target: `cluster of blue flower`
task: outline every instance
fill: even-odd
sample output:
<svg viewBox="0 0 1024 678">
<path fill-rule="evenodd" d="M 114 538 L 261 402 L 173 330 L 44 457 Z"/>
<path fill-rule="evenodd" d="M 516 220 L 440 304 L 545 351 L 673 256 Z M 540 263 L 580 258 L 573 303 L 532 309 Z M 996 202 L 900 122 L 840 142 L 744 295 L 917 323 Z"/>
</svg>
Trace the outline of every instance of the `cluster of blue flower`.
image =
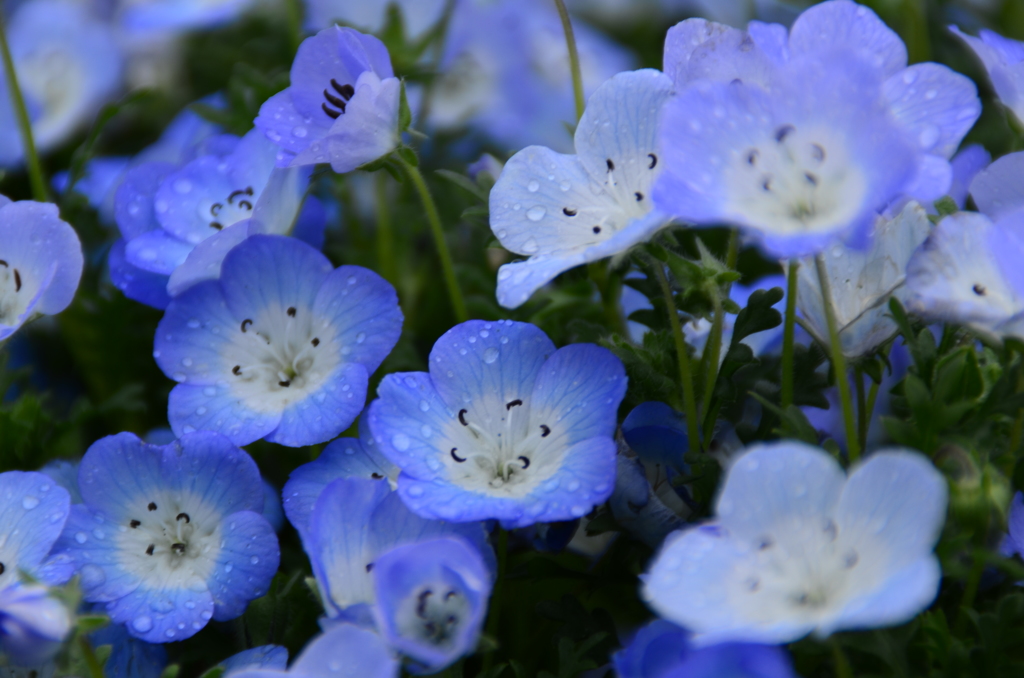
<svg viewBox="0 0 1024 678">
<path fill-rule="evenodd" d="M 327 218 L 322 204 L 306 195 L 315 165 L 343 174 L 402 153 L 407 97 L 382 41 L 327 22 L 337 8 L 312 2 L 307 21 L 321 31 L 300 44 L 288 88 L 266 101 L 246 136 L 229 135 L 190 112 L 178 117 L 157 144 L 129 161 L 115 162 L 93 198 L 108 205 L 122 237 L 108 254 L 111 280 L 127 297 L 163 311 L 152 356 L 174 383 L 166 413 L 175 439 L 154 442 L 124 432 L 95 441 L 79 463 L 0 475 L 0 648 L 18 666 L 42 665 L 56 653 L 74 625 L 74 614 L 48 590 L 77 576 L 85 605 L 109 616 L 120 647 L 184 640 L 214 621 L 232 620 L 267 592 L 281 557 L 272 515 L 279 501 L 308 555 L 324 611 L 323 630 L 289 668 L 281 648 L 256 648 L 224 666 L 238 676 L 392 676 L 439 671 L 476 649 L 499 570 L 491 532 L 582 519 L 606 501 L 625 529 L 658 550 L 642 578 L 642 599 L 662 618 L 641 630 L 613 662 L 622 678 L 740 675 L 781 678 L 795 675 L 782 645 L 804 637 L 904 623 L 933 603 L 943 576 L 934 550 L 947 515 L 947 481 L 926 456 L 904 448 L 878 448 L 847 471 L 824 449 L 785 439 L 731 451 L 711 520 L 688 525 L 674 508 L 686 487 L 659 494 L 650 469 L 678 476 L 691 432 L 671 407 L 642 404 L 619 426 L 617 413 L 627 391 L 627 370 L 611 350 L 583 342 L 558 348 L 542 330 L 524 322 L 469 320 L 453 327 L 432 346 L 428 371 L 388 373 L 370 394 L 370 378 L 400 340 L 404 318 L 393 284 L 363 266 L 334 266 L 321 251 Z M 745 31 L 700 19 L 685 20 L 667 34 L 663 68 L 619 72 L 595 89 L 575 131 L 575 155 L 529 145 L 505 163 L 489 197 L 491 230 L 505 248 L 524 257 L 497 272 L 497 300 L 513 309 L 569 268 L 622 254 L 673 226 L 729 225 L 793 274 L 803 329 L 840 359 L 864 357 L 897 333 L 888 303 L 894 297 L 923 320 L 965 325 L 985 337 L 1024 339 L 1024 152 L 991 160 L 978 146 L 956 151 L 982 111 L 973 82 L 936 62 L 908 65 L 906 46 L 872 11 L 849 0 L 830 0 L 804 11 L 790 27 L 752 21 Z M 33 318 L 59 313 L 71 303 L 83 272 L 83 247 L 53 204 L 0 199 L 0 343 Z M 445 58 L 459 63 L 473 86 L 436 116 L 500 128 L 513 144 L 536 112 L 514 109 L 544 99 L 544 81 L 506 106 L 501 82 L 521 67 L 481 57 L 498 37 L 479 30 L 481 17 L 456 16 Z M 31 123 L 43 148 L 116 87 L 117 60 L 98 26 L 59 46 L 74 69 L 39 76 L 72 99 L 41 104 Z M 980 39 L 957 33 L 983 61 L 1005 106 L 1024 122 L 1024 46 L 984 31 Z M 248 2 L 166 2 L 123 6 L 118 20 L 135 31 L 222 21 Z M 241 448 L 261 439 L 291 448 L 329 443 L 317 459 L 295 469 L 281 495 L 267 492 L 255 460 Z M 14 54 L 38 54 L 32 39 L 61 40 L 49 20 L 92 21 L 30 0 L 10 27 Z M 522 33 L 561 28 L 527 9 L 500 2 L 473 10 Z M 412 32 L 428 30 L 446 3 L 402 2 Z M 1016 495 L 1003 553 L 1024 553 L 1024 498 Z M 0 157 L 12 163 L 24 153 L 5 102 Z M 743 338 L 754 353 L 779 351 L 782 329 Z M 711 329 L 688 323 L 684 336 L 699 350 Z M 360 438 L 337 438 L 358 420 Z M 735 285 L 732 301 L 744 302 L 751 291 Z M 979 211 L 961 211 L 969 194 Z M 44 78 L 74 78 L 74 88 Z"/>
</svg>

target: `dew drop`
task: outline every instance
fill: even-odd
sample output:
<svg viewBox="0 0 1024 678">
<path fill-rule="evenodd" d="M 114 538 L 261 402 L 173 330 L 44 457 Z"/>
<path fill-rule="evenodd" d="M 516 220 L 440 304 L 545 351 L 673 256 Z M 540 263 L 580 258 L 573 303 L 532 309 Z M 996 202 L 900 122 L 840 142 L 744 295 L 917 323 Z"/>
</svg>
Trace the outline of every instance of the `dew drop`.
<svg viewBox="0 0 1024 678">
<path fill-rule="evenodd" d="M 258 564 L 260 559 L 256 556 L 252 556 L 250 559 L 250 563 L 254 565 Z"/>
<path fill-rule="evenodd" d="M 399 451 L 404 451 L 408 449 L 410 445 L 409 437 L 402 433 L 398 433 L 393 436 L 391 441 L 394 448 Z"/>
<path fill-rule="evenodd" d="M 528 183 L 527 188 L 529 192 L 533 193 L 538 191 L 540 187 L 539 183 L 535 180 L 532 180 Z"/>
<path fill-rule="evenodd" d="M 536 222 L 541 220 L 545 216 L 546 212 L 545 208 L 541 206 L 535 206 L 527 211 L 526 216 L 532 221 Z"/>
<path fill-rule="evenodd" d="M 148 616 L 141 616 L 133 619 L 132 625 L 135 630 L 141 633 L 145 633 L 149 631 L 153 628 L 153 624 L 152 619 Z"/>
<path fill-rule="evenodd" d="M 490 347 L 484 351 L 483 355 L 483 359 L 485 363 L 489 364 L 494 363 L 497 359 L 499 354 L 498 350 L 494 347 Z"/>
<path fill-rule="evenodd" d="M 523 246 L 523 251 L 528 254 L 531 254 L 537 252 L 539 248 L 538 244 L 535 239 L 530 238 Z"/>
<path fill-rule="evenodd" d="M 363 332 L 361 332 L 357 334 L 356 339 L 356 343 L 358 344 L 362 344 L 365 340 L 367 335 Z"/>
<path fill-rule="evenodd" d="M 307 136 L 308 132 L 306 128 L 302 126 L 297 126 L 292 129 L 292 133 L 294 137 L 300 138 L 304 138 Z"/>
<path fill-rule="evenodd" d="M 429 403 L 425 400 L 421 400 L 419 404 L 419 407 L 422 412 L 426 412 L 429 411 L 430 407 Z"/>
<path fill-rule="evenodd" d="M 29 510 L 36 508 L 40 502 L 38 498 L 33 496 L 25 496 L 22 501 L 22 505 L 24 509 Z"/>
</svg>

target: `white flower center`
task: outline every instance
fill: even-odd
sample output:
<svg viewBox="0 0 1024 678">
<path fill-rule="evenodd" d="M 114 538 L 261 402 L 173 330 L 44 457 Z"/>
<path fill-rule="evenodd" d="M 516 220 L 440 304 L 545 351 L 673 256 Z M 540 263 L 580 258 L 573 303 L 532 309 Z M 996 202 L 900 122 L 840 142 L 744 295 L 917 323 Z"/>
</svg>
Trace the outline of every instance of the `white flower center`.
<svg viewBox="0 0 1024 678">
<path fill-rule="evenodd" d="M 34 295 L 27 287 L 28 282 L 23 274 L 13 263 L 0 259 L 0 325 L 14 325 L 25 312 Z"/>
<path fill-rule="evenodd" d="M 402 636 L 427 644 L 445 647 L 452 645 L 457 636 L 460 623 L 469 613 L 469 603 L 460 592 L 444 584 L 423 586 L 403 601 L 398 612 L 397 629 Z"/>
<path fill-rule="evenodd" d="M 338 346 L 334 329 L 328 321 L 315 318 L 308 307 L 293 306 L 283 309 L 269 309 L 257 318 L 243 320 L 229 345 L 229 354 L 225 356 L 226 364 L 230 365 L 229 384 L 233 391 L 248 401 L 254 407 L 268 411 L 279 411 L 291 403 L 300 400 L 319 387 L 324 379 L 341 361 L 340 357 L 348 353 L 351 349 Z M 356 337 L 357 344 L 364 340 L 366 336 L 361 334 Z"/>
<path fill-rule="evenodd" d="M 731 201 L 740 216 L 751 225 L 762 225 L 768 230 L 788 234 L 827 229 L 846 223 L 859 213 L 866 189 L 866 182 L 862 173 L 851 163 L 845 143 L 837 139 L 834 132 L 822 127 L 800 128 L 787 124 L 776 128 L 771 136 L 759 144 L 734 154 L 732 166 L 726 171 L 732 192 Z"/>
<path fill-rule="evenodd" d="M 451 438 L 455 444 L 450 450 L 446 460 L 453 482 L 469 489 L 478 491 L 484 488 L 488 493 L 523 497 L 559 468 L 562 453 L 558 447 L 550 444 L 552 429 L 547 423 L 532 422 L 529 407 L 521 398 L 505 403 L 505 411 L 498 421 L 475 422 L 467 409 L 460 410 L 457 415 L 459 431 Z"/>
<path fill-rule="evenodd" d="M 118 525 L 119 557 L 125 569 L 138 575 L 149 584 L 157 588 L 180 588 L 194 585 L 197 579 L 204 582 L 212 571 L 220 550 L 221 536 L 220 515 L 193 498 L 161 493 L 134 507 L 134 513 L 126 525 Z M 93 536 L 98 539 L 104 538 L 94 532 Z"/>
</svg>

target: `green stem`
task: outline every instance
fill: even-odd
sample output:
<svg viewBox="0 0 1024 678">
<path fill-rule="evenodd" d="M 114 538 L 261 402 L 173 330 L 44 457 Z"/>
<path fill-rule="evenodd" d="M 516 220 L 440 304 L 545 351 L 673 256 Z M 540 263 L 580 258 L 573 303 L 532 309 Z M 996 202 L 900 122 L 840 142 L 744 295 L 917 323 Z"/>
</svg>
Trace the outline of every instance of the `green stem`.
<svg viewBox="0 0 1024 678">
<path fill-rule="evenodd" d="M 839 643 L 837 639 L 833 636 L 830 640 L 835 668 L 835 672 L 836 678 L 854 678 L 853 670 L 845 653 Z"/>
<path fill-rule="evenodd" d="M 706 356 L 704 393 L 701 403 L 704 417 L 708 415 L 717 377 L 721 350 L 724 316 L 724 309 L 719 295 L 716 291 L 712 296 L 714 315 L 710 332 L 705 347 Z"/>
<path fill-rule="evenodd" d="M 456 319 L 460 323 L 467 321 L 469 317 L 462 294 L 458 286 L 451 255 L 445 237 L 439 214 L 435 203 L 423 177 L 419 169 L 402 158 L 398 153 L 393 156 L 402 164 L 418 193 L 425 210 L 441 263 L 445 280 Z"/>
<path fill-rule="evenodd" d="M 287 22 L 291 41 L 292 53 L 296 52 L 304 39 L 304 35 L 302 27 L 303 8 L 300 0 L 287 0 L 285 8 Z"/>
<path fill-rule="evenodd" d="M 818 254 L 815 258 L 817 272 L 829 335 L 831 359 L 842 406 L 848 453 L 851 463 L 859 460 L 860 451 L 845 357 L 842 351 L 826 264 L 823 255 Z"/>
<path fill-rule="evenodd" d="M 684 412 L 686 416 L 689 441 L 689 452 L 695 453 L 700 451 L 700 442 L 695 393 L 691 365 L 678 313 L 668 280 L 663 269 L 663 264 L 659 261 L 655 261 L 653 265 L 666 307 L 670 327 L 673 337 L 677 354 L 679 374 L 682 387 Z"/>
<path fill-rule="evenodd" d="M 377 243 L 378 272 L 393 285 L 397 284 L 396 264 L 394 252 L 394 239 L 388 190 L 388 175 L 384 172 L 377 172 L 375 179 L 375 189 L 377 220 L 377 227 L 376 231 Z"/>
<path fill-rule="evenodd" d="M 498 566 L 498 572 L 489 607 L 486 628 L 486 634 L 493 639 L 497 639 L 498 635 L 501 605 L 503 596 L 504 581 L 507 567 L 508 531 L 498 526 L 498 546 L 497 550 Z M 485 673 L 491 669 L 495 661 L 495 651 L 491 651 L 485 655 L 481 672 Z"/>
<path fill-rule="evenodd" d="M 786 410 L 793 402 L 794 380 L 794 354 L 795 332 L 797 285 L 798 279 L 799 261 L 795 258 L 789 261 L 787 276 L 786 304 L 785 311 L 781 369 L 781 386 L 780 403 L 781 409 Z"/>
<path fill-rule="evenodd" d="M 7 41 L 5 21 L 0 12 L 0 51 L 4 64 L 4 69 L 13 106 L 18 122 L 24 148 L 24 153 L 33 196 L 36 201 L 45 202 L 49 200 L 45 177 L 35 144 L 32 132 L 31 124 Z"/>
<path fill-rule="evenodd" d="M 957 615 L 954 630 L 954 636 L 963 636 L 968 620 L 966 611 L 972 608 L 977 594 L 986 563 L 986 552 L 982 549 L 974 549 L 972 567 L 968 575 L 962 600 Z"/>
<path fill-rule="evenodd" d="M 867 443 L 867 437 L 870 432 L 871 419 L 880 387 L 878 383 L 873 381 L 869 389 L 867 401 L 865 409 L 865 416 L 867 423 L 864 430 L 864 436 L 862 440 L 862 449 L 866 449 Z"/>
<path fill-rule="evenodd" d="M 585 107 L 585 103 L 581 69 L 578 51 L 570 16 L 563 0 L 554 0 L 557 9 L 560 17 L 565 35 L 572 77 L 574 98 L 575 102 L 577 121 L 582 117 Z"/>
<path fill-rule="evenodd" d="M 855 390 L 857 411 L 858 440 L 861 449 L 866 449 L 866 443 L 868 420 L 868 416 L 866 410 L 865 394 L 863 382 L 863 370 L 859 367 L 854 367 Z"/>
<path fill-rule="evenodd" d="M 91 645 L 85 636 L 80 635 L 77 639 L 91 678 L 104 678 L 104 668 L 100 663 Z"/>
</svg>

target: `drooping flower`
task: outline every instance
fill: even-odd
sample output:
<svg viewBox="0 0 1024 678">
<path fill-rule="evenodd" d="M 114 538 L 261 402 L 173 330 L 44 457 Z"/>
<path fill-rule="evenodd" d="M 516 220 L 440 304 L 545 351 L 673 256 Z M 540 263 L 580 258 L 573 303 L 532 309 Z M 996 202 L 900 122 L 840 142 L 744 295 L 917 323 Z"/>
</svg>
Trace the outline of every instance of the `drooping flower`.
<svg viewBox="0 0 1024 678">
<path fill-rule="evenodd" d="M 279 547 L 272 528 L 262 516 L 263 491 L 258 469 L 252 459 L 220 434 L 204 431 L 183 435 L 177 442 L 164 446 L 147 445 L 130 432 L 102 438 L 89 448 L 81 463 L 78 482 L 85 504 L 75 505 L 55 550 L 73 560 L 80 574 L 84 600 L 104 604 L 113 622 L 125 625 L 130 634 L 145 641 L 159 643 L 184 640 L 202 629 L 211 620 L 230 620 L 242 614 L 249 601 L 265 594 L 279 563 Z"/>
<path fill-rule="evenodd" d="M 846 476 L 836 461 L 823 450 L 791 441 L 754 446 L 728 470 L 712 522 L 670 536 L 644 577 L 643 597 L 660 615 L 693 631 L 695 645 L 734 641 L 775 644 L 793 641 L 812 632 L 823 638 L 836 631 L 895 625 L 910 619 L 934 600 L 942 577 L 938 561 L 932 552 L 944 522 L 948 492 L 945 479 L 925 457 L 900 449 L 879 450 Z"/>
<path fill-rule="evenodd" d="M 394 288 L 372 271 L 353 265 L 334 269 L 326 257 L 305 243 L 282 236 L 255 235 L 233 248 L 224 260 L 220 280 L 199 282 L 171 302 L 157 330 L 154 355 L 163 372 L 179 383 L 171 392 L 168 418 L 176 434 L 201 429 L 219 431 L 241 446 L 262 438 L 285 445 L 300 446 L 328 441 L 347 428 L 363 409 L 369 377 L 397 342 L 403 321 Z"/>
<path fill-rule="evenodd" d="M 277 160 L 279 168 L 328 163 L 339 173 L 349 172 L 390 153 L 399 142 L 399 110 L 402 84 L 394 75 L 386 47 L 376 38 L 351 29 L 333 26 L 304 41 L 299 49 L 291 69 L 291 86 L 267 100 L 254 123 L 280 150 Z"/>
<path fill-rule="evenodd" d="M 8 23 L 8 40 L 19 83 L 32 124 L 33 138 L 39 152 L 48 152 L 64 142 L 96 113 L 102 104 L 115 95 L 121 84 L 122 58 L 113 32 L 109 26 L 92 16 L 85 4 L 63 0 L 32 0 L 19 6 Z M 0 166 L 14 166 L 23 163 L 24 151 L 6 79 L 0 75 Z"/>
<path fill-rule="evenodd" d="M 946 217 L 936 225 L 924 243 L 912 256 L 907 267 L 908 309 L 927 320 L 960 323 L 995 340 L 1008 335 L 1024 337 L 1024 285 L 1019 264 L 1024 256 L 1024 212 L 1013 212 L 994 221 L 984 214 L 969 212 L 959 212 Z"/>
<path fill-rule="evenodd" d="M 1002 104 L 1012 112 L 1020 122 L 1024 125 L 1024 43 L 1004 37 L 990 30 L 982 29 L 977 38 L 964 33 L 956 26 L 950 26 L 949 30 L 965 42 L 974 52 L 981 61 Z"/>
<path fill-rule="evenodd" d="M 976 91 L 970 80 L 941 65 L 926 63 L 907 67 L 905 45 L 872 11 L 847 0 L 830 0 L 804 11 L 787 36 L 784 27 L 753 22 L 746 33 L 693 19 L 674 28 L 666 44 L 666 71 L 682 91 L 664 109 L 661 140 L 666 166 L 654 189 L 655 204 L 662 210 L 700 225 L 734 223 L 771 255 L 783 258 L 814 255 L 839 239 L 863 248 L 876 216 L 893 202 L 909 197 L 925 202 L 939 199 L 950 187 L 952 171 L 948 160 L 981 111 Z"/>
<path fill-rule="evenodd" d="M 507 528 L 579 518 L 609 497 L 614 484 L 616 446 L 612 438 L 618 406 L 625 393 L 626 379 L 622 363 L 607 350 L 590 344 L 575 344 L 556 350 L 549 338 L 535 326 L 524 323 L 471 321 L 453 327 L 436 342 L 429 357 L 429 372 L 387 374 L 378 388 L 379 398 L 370 405 L 369 423 L 380 452 L 399 468 L 398 491 L 411 510 L 425 517 L 456 521 L 499 519 Z"/>
<path fill-rule="evenodd" d="M 904 304 L 910 294 L 906 285 L 907 265 L 915 251 L 929 235 L 932 226 L 922 206 L 912 202 L 893 218 L 877 217 L 872 234 L 871 247 L 863 251 L 836 244 L 829 249 L 824 258 L 830 284 L 831 301 L 843 354 L 853 359 L 867 355 L 897 333 L 898 328 L 889 311 L 889 300 L 894 297 Z M 811 257 L 800 262 L 798 271 L 797 306 L 805 322 L 804 326 L 824 347 L 830 345 L 824 305 L 815 262 Z"/>
<path fill-rule="evenodd" d="M 672 623 L 659 619 L 651 622 L 640 629 L 627 647 L 614 654 L 612 659 L 619 678 L 752 678 L 797 678 L 791 662 L 783 649 L 774 646 L 745 643 L 727 643 L 699 648 L 693 647 L 690 642 L 691 634 Z"/>
<path fill-rule="evenodd" d="M 84 261 L 81 245 L 75 230 L 67 223 L 61 220 L 56 205 L 29 201 L 12 202 L 0 195 L 0 342 L 8 338 L 25 323 L 39 315 L 51 315 L 63 311 L 72 301 L 81 277 Z"/>
<path fill-rule="evenodd" d="M 165 308 L 170 299 L 198 282 L 218 277 L 224 256 L 236 244 L 251 234 L 287 234 L 293 232 L 307 187 L 309 171 L 296 169 L 275 169 L 276 147 L 267 141 L 257 129 L 240 139 L 226 134 L 207 140 L 203 152 L 180 167 L 168 162 L 152 161 L 141 163 L 130 170 L 115 194 L 115 217 L 125 241 L 110 252 L 111 278 L 128 296 L 158 308 Z"/>
<path fill-rule="evenodd" d="M 243 671 L 258 669 L 274 669 L 284 671 L 287 666 L 289 654 L 287 648 L 279 645 L 265 645 L 246 650 L 233 655 L 219 664 L 224 670 L 223 676 L 230 676 Z"/>
<path fill-rule="evenodd" d="M 377 633 L 351 624 L 336 624 L 308 644 L 289 670 L 268 668 L 251 668 L 232 674 L 233 678 L 280 678 L 287 676 L 294 678 L 322 678 L 327 675 L 336 678 L 399 678 L 399 662 Z"/>
<path fill-rule="evenodd" d="M 301 465 L 292 471 L 283 490 L 283 507 L 289 521 L 302 536 L 309 530 L 309 523 L 315 504 L 327 486 L 337 479 L 356 477 L 377 480 L 387 478 L 393 488 L 400 470 L 379 453 L 369 429 L 365 411 L 359 422 L 360 438 L 339 438 L 329 443 L 314 461 Z"/>
<path fill-rule="evenodd" d="M 62 584 L 72 576 L 71 564 L 64 559 L 50 556 L 51 549 L 59 537 L 69 513 L 70 500 L 67 492 L 42 473 L 12 471 L 0 474 L 0 522 L 3 526 L 3 536 L 0 540 L 0 654 L 7 653 L 17 665 L 32 665 L 44 662 L 54 655 L 71 628 L 70 614 L 63 605 L 48 595 L 46 586 L 24 581 L 21 575 L 23 571 L 47 584 Z"/>
<path fill-rule="evenodd" d="M 386 480 L 374 480 L 357 477 L 347 477 L 332 481 L 320 494 L 300 533 L 311 562 L 328 616 L 366 623 L 371 618 L 370 607 L 376 602 L 373 573 L 377 559 L 383 554 L 399 546 L 419 543 L 443 537 L 458 537 L 473 545 L 493 568 L 494 556 L 481 523 L 449 523 L 421 518 L 408 510 L 396 493 L 391 491 Z"/>
<path fill-rule="evenodd" d="M 445 537 L 397 547 L 380 556 L 374 563 L 373 575 L 376 604 L 374 608 L 377 625 L 388 644 L 412 660 L 411 671 L 415 673 L 436 673 L 461 657 L 474 651 L 485 619 L 492 582 L 490 573 L 478 550 L 461 539 Z"/>
<path fill-rule="evenodd" d="M 559 154 L 546 147 L 532 146 L 517 153 L 507 162 L 490 195 L 490 227 L 505 248 L 530 257 L 525 261 L 506 264 L 499 269 L 497 296 L 503 306 L 514 308 L 525 302 L 537 289 L 568 268 L 614 255 L 650 238 L 670 221 L 666 215 L 654 209 L 649 192 L 660 169 L 657 140 L 658 118 L 664 103 L 671 96 L 671 83 L 664 74 L 651 69 L 619 74 L 597 89 L 589 103 L 575 134 L 576 155 Z"/>
<path fill-rule="evenodd" d="M 212 28 L 233 20 L 255 4 L 254 0 L 127 0 L 119 9 L 117 19 L 123 29 L 130 35 L 134 34 L 136 38 L 148 37 L 152 39 L 153 33 Z"/>
<path fill-rule="evenodd" d="M 554 5 L 544 0 L 498 0 L 493 2 L 455 2 L 439 67 L 440 75 L 430 96 L 428 123 L 442 130 L 458 130 L 467 126 L 489 138 L 502 149 L 517 150 L 532 144 L 541 144 L 560 152 L 572 150 L 572 140 L 564 123 L 575 119 L 571 74 L 563 30 Z M 590 96 L 599 85 L 616 74 L 636 67 L 635 58 L 626 50 L 584 22 L 573 21 L 585 97 Z"/>
</svg>

